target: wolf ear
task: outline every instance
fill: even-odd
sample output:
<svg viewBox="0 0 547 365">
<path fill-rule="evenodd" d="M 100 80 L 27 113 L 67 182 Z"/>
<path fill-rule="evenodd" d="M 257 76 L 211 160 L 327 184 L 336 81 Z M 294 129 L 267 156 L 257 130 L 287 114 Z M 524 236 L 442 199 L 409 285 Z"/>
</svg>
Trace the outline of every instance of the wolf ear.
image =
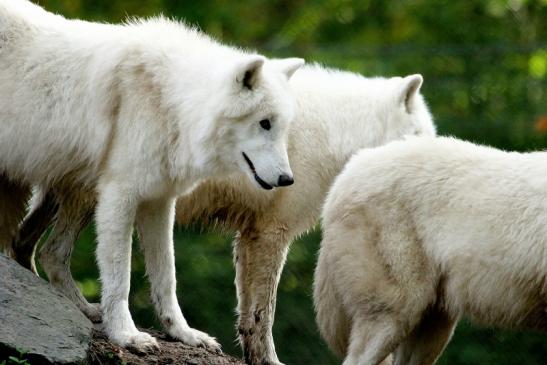
<svg viewBox="0 0 547 365">
<path fill-rule="evenodd" d="M 408 113 L 412 112 L 415 100 L 415 98 L 418 93 L 421 86 L 423 82 L 423 77 L 419 74 L 413 74 L 415 75 L 410 75 L 403 78 L 402 83 L 399 102 L 404 103 L 405 108 Z"/>
<path fill-rule="evenodd" d="M 236 81 L 239 86 L 246 89 L 252 90 L 256 83 L 265 61 L 265 57 L 258 55 L 254 55 L 248 57 L 237 66 L 236 71 Z"/>
<path fill-rule="evenodd" d="M 305 64 L 304 59 L 298 58 L 288 58 L 284 59 L 271 60 L 274 67 L 286 75 L 287 79 L 290 79 L 295 72 Z"/>
</svg>

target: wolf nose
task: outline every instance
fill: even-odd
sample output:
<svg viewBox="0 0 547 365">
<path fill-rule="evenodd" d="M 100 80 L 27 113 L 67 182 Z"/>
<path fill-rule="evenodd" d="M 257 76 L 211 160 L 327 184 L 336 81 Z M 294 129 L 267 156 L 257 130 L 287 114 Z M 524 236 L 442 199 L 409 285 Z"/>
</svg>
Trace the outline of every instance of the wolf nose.
<svg viewBox="0 0 547 365">
<path fill-rule="evenodd" d="M 284 175 L 280 175 L 278 179 L 278 186 L 288 186 L 293 184 L 294 183 L 294 179 L 291 176 L 283 174 Z"/>
</svg>

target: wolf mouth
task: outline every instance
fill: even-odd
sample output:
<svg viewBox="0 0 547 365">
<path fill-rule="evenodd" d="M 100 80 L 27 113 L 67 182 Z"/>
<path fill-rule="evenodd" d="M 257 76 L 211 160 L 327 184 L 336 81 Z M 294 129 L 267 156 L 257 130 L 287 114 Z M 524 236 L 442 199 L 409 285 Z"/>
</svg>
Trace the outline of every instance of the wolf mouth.
<svg viewBox="0 0 547 365">
<path fill-rule="evenodd" d="M 274 187 L 270 185 L 260 178 L 256 172 L 255 168 L 252 162 L 249 158 L 245 153 L 246 152 L 242 152 L 242 154 L 250 169 L 254 175 L 255 180 L 256 180 L 261 187 L 266 190 L 270 190 Z"/>
</svg>

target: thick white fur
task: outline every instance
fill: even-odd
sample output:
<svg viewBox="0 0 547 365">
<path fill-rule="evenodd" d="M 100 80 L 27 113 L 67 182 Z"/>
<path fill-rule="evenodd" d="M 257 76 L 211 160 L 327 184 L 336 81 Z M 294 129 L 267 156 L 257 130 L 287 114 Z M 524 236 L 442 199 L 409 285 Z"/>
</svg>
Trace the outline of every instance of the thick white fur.
<svg viewBox="0 0 547 365">
<path fill-rule="evenodd" d="M 318 324 L 325 339 L 337 352 L 347 355 L 344 365 L 375 365 L 395 349 L 395 364 L 433 364 L 449 340 L 458 318 L 463 315 L 485 325 L 500 327 L 547 329 L 547 153 L 510 153 L 450 138 L 422 138 L 392 143 L 380 148 L 363 150 L 349 162 L 330 191 L 323 210 L 324 235 L 315 276 L 315 299 Z M 332 312 L 339 312 L 337 325 L 332 323 Z"/>
<path fill-rule="evenodd" d="M 298 100 L 295 121 L 291 124 L 288 143 L 290 159 L 296 182 L 291 188 L 260 191 L 254 188 L 254 184 L 238 175 L 228 179 L 208 179 L 190 193 L 178 199 L 177 220 L 183 224 L 199 221 L 219 224 L 226 228 L 239 231 L 234 247 L 234 256 L 238 302 L 238 329 L 247 362 L 253 364 L 279 364 L 272 337 L 277 285 L 290 243 L 296 237 L 312 227 L 317 220 L 323 200 L 331 183 L 350 157 L 361 148 L 378 146 L 408 134 L 433 135 L 435 131 L 430 114 L 419 92 L 422 81 L 421 75 L 414 75 L 403 78 L 365 78 L 359 75 L 311 66 L 300 70 L 289 80 Z M 52 282 L 79 305 L 88 315 L 92 312 L 87 303 L 82 300 L 68 270 L 68 259 L 73 241 L 83 220 L 70 222 L 70 217 L 84 216 L 75 208 L 88 209 L 85 199 L 78 202 L 77 195 L 71 204 L 61 203 L 58 222 L 53 233 L 41 252 L 41 262 Z M 59 190 L 63 196 L 67 196 L 67 188 L 63 187 Z M 72 231 L 63 232 L 63 227 L 73 227 Z"/>
<path fill-rule="evenodd" d="M 280 175 L 291 176 L 286 150 L 287 131 L 294 114 L 294 102 L 287 84 L 288 79 L 303 62 L 297 59 L 269 61 L 262 57 L 221 45 L 197 31 L 175 22 L 159 18 L 122 25 L 100 24 L 71 20 L 52 14 L 25 0 L 0 0 L 0 170 L 11 179 L 45 187 L 72 182 L 74 186 L 96 187 L 98 203 L 96 213 L 98 240 L 97 256 L 101 274 L 103 318 L 108 335 L 117 344 L 145 349 L 156 344 L 152 337 L 136 330 L 128 308 L 132 223 L 137 222 L 146 259 L 153 299 L 160 319 L 173 337 L 192 345 L 218 346 L 212 337 L 188 327 L 176 299 L 172 234 L 175 197 L 192 189 L 200 180 L 242 172 L 247 173 L 257 187 L 254 175 L 241 153 L 246 153 L 253 162 L 258 176 L 274 187 Z M 270 132 L 260 128 L 259 121 L 267 118 L 273 122 Z"/>
</svg>

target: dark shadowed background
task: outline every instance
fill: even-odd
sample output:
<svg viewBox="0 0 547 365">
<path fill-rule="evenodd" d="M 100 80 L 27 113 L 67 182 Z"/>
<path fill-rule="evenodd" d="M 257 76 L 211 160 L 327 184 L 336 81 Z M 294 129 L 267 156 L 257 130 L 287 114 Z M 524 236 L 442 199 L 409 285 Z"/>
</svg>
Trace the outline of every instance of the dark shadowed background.
<svg viewBox="0 0 547 365">
<path fill-rule="evenodd" d="M 358 72 L 368 76 L 381 75 L 389 76 L 422 73 L 425 80 L 422 90 L 431 108 L 440 132 L 505 149 L 520 150 L 544 149 L 547 145 L 547 0 L 387 1 L 345 0 L 257 0 L 237 1 L 209 0 L 192 1 L 160 0 L 139 1 L 119 0 L 38 0 L 47 9 L 68 16 L 98 21 L 119 22 L 130 16 L 149 16 L 161 13 L 196 25 L 224 42 L 256 49 L 270 56 L 297 56 L 330 66 Z M 226 352 L 239 356 L 240 352 L 236 342 L 234 272 L 231 257 L 231 236 L 176 227 L 175 232 L 178 293 L 183 310 L 190 324 L 218 338 Z M 277 351 L 281 361 L 290 364 L 339 364 L 318 335 L 312 310 L 311 285 L 320 232 L 315 230 L 300 239 L 292 246 L 280 285 L 274 333 Z M 547 357 L 547 337 L 535 333 L 481 328 L 462 322 L 440 362 L 446 364 L 545 364 Z M 98 302 L 100 288 L 94 254 L 94 229 L 90 226 L 78 243 L 72 264 L 73 272 L 87 297 Z M 131 310 L 137 323 L 142 326 L 158 327 L 148 296 L 148 287 L 142 258 L 135 243 L 131 292 Z"/>
</svg>

